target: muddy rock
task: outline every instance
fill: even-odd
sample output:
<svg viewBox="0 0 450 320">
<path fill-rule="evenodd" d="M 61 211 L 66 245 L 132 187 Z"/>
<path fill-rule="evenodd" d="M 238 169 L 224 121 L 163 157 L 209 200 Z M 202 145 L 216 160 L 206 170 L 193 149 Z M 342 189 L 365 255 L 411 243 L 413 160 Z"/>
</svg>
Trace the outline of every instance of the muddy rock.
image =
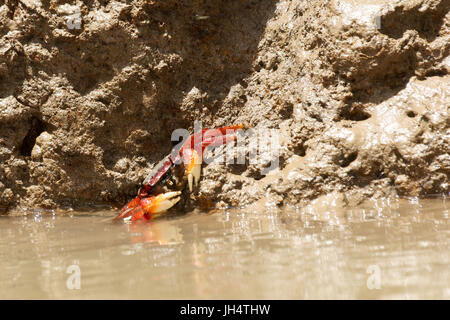
<svg viewBox="0 0 450 320">
<path fill-rule="evenodd" d="M 97 1 L 23 0 L 0 2 L 0 207 L 35 206 L 52 207 L 94 204 L 121 204 L 136 193 L 138 185 L 150 170 L 172 148 L 171 135 L 176 128 L 194 129 L 194 121 L 201 121 L 204 128 L 244 122 L 255 132 L 246 132 L 242 145 L 221 147 L 230 154 L 243 154 L 243 163 L 213 162 L 205 165 L 197 197 L 210 206 L 246 205 L 264 200 L 274 205 L 306 203 L 335 194 L 340 205 L 389 196 L 423 196 L 450 193 L 450 0 L 396 0 L 241 1 L 235 0 Z M 250 150 L 256 150 L 256 161 Z"/>
</svg>

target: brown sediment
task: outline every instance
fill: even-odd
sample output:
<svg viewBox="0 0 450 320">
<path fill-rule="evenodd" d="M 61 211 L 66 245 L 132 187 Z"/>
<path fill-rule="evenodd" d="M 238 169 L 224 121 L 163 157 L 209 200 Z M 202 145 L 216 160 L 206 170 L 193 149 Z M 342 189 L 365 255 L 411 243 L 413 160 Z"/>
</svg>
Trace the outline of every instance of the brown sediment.
<svg viewBox="0 0 450 320">
<path fill-rule="evenodd" d="M 342 0 L 326 1 L 207 1 L 187 0 L 182 1 L 155 1 L 109 2 L 13 1 L 0 5 L 0 207 L 29 206 L 53 207 L 82 204 L 123 203 L 137 192 L 137 187 L 151 168 L 170 151 L 172 130 L 179 128 L 193 129 L 194 120 L 200 120 L 205 128 L 244 123 L 257 130 L 273 129 L 278 132 L 280 144 L 279 167 L 266 176 L 260 173 L 267 163 L 232 165 L 214 163 L 204 166 L 199 195 L 204 205 L 242 205 L 268 198 L 276 205 L 309 201 L 331 193 L 338 193 L 353 204 L 367 199 L 404 195 L 448 194 L 450 190 L 450 105 L 449 78 L 450 62 L 450 0 L 363 1 Z M 67 17 L 79 11 L 81 19 L 79 26 L 67 23 Z"/>
</svg>

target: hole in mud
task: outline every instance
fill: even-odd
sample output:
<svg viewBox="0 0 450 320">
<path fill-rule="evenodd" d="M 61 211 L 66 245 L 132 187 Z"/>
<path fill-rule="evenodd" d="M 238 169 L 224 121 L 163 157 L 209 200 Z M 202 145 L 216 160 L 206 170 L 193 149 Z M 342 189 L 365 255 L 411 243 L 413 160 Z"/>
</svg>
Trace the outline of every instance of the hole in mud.
<svg viewBox="0 0 450 320">
<path fill-rule="evenodd" d="M 344 167 L 348 167 L 350 164 L 351 163 L 356 160 L 357 156 L 358 156 L 358 152 L 354 151 L 356 152 L 349 153 L 351 154 L 346 155 L 339 160 L 339 165 L 344 168 Z"/>
<path fill-rule="evenodd" d="M 363 121 L 369 119 L 371 116 L 371 114 L 367 112 L 360 108 L 353 108 L 349 111 L 343 112 L 341 115 L 341 117 L 347 120 L 356 121 Z"/>
<path fill-rule="evenodd" d="M 304 143 L 295 144 L 291 145 L 293 146 L 288 149 L 292 150 L 296 155 L 303 157 L 306 155 L 307 147 Z"/>
<path fill-rule="evenodd" d="M 297 148 L 294 150 L 295 154 L 301 157 L 304 157 L 306 154 L 306 150 L 307 148 L 303 146 L 302 146 L 298 148 Z"/>
<path fill-rule="evenodd" d="M 261 173 L 257 173 L 251 176 L 252 177 L 254 178 L 254 180 L 258 181 L 265 177 L 266 176 L 261 174 Z"/>
<path fill-rule="evenodd" d="M 240 85 L 245 89 L 248 87 L 248 83 L 242 79 L 242 80 L 239 81 Z"/>
<path fill-rule="evenodd" d="M 407 111 L 406 114 L 408 117 L 412 118 L 416 117 L 417 113 L 411 110 L 409 111 Z"/>
<path fill-rule="evenodd" d="M 31 152 L 36 142 L 37 137 L 44 131 L 45 131 L 45 123 L 39 119 L 35 117 L 34 116 L 31 120 L 31 126 L 27 134 L 24 139 L 20 148 L 20 154 L 23 156 L 31 156 Z"/>
<path fill-rule="evenodd" d="M 240 175 L 244 173 L 247 169 L 248 167 L 248 163 L 244 164 L 238 164 L 234 163 L 234 164 L 229 164 L 230 170 L 233 174 Z"/>
<path fill-rule="evenodd" d="M 320 115 L 316 114 L 312 114 L 311 117 L 312 118 L 318 121 L 319 122 L 323 122 L 322 117 L 321 119 Z"/>
<path fill-rule="evenodd" d="M 442 77 L 447 75 L 448 73 L 449 72 L 445 69 L 433 69 L 428 71 L 427 71 L 424 76 L 424 78 L 427 77 L 437 76 Z"/>
<path fill-rule="evenodd" d="M 294 106 L 291 102 L 285 101 L 286 102 L 282 102 L 278 107 L 278 113 L 283 119 L 287 119 L 291 117 L 293 113 L 294 107 Z"/>
</svg>

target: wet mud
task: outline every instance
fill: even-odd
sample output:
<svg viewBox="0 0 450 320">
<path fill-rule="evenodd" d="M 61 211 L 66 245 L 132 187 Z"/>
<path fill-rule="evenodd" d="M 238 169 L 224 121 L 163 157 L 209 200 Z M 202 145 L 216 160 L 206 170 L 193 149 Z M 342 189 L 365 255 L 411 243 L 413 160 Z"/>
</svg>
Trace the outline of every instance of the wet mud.
<svg viewBox="0 0 450 320">
<path fill-rule="evenodd" d="M 335 195 L 344 204 L 357 204 L 371 198 L 378 199 L 400 196 L 448 195 L 450 170 L 450 0 L 358 1 L 349 0 L 317 1 L 226 1 L 222 0 L 146 1 L 24 1 L 0 1 L 0 214 L 14 207 L 56 207 L 103 204 L 120 205 L 136 194 L 137 186 L 149 172 L 171 149 L 171 133 L 178 128 L 193 129 L 194 121 L 202 121 L 204 128 L 244 123 L 258 131 L 272 130 L 278 134 L 278 166 L 266 174 L 261 174 L 268 165 L 263 151 L 258 163 L 228 164 L 214 162 L 204 166 L 198 197 L 205 207 L 222 207 L 256 203 L 267 200 L 276 205 L 297 204 Z"/>
</svg>

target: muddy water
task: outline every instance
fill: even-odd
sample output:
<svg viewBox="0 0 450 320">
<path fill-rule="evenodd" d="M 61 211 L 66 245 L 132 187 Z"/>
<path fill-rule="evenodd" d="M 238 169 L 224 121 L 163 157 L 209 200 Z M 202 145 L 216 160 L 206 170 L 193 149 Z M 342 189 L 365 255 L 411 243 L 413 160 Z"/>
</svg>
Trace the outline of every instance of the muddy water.
<svg viewBox="0 0 450 320">
<path fill-rule="evenodd" d="M 258 299 L 351 298 L 450 298 L 450 255 L 449 200 L 442 199 L 420 200 L 416 199 L 374 202 L 358 207 L 328 211 L 320 205 L 308 210 L 300 208 L 220 211 L 209 213 L 196 212 L 179 217 L 132 225 L 110 223 L 109 217 L 115 215 L 112 211 L 72 212 L 54 214 L 38 212 L 0 217 L 0 298 L 41 298 L 48 299 L 96 298 L 179 299 L 254 298 Z"/>
</svg>

